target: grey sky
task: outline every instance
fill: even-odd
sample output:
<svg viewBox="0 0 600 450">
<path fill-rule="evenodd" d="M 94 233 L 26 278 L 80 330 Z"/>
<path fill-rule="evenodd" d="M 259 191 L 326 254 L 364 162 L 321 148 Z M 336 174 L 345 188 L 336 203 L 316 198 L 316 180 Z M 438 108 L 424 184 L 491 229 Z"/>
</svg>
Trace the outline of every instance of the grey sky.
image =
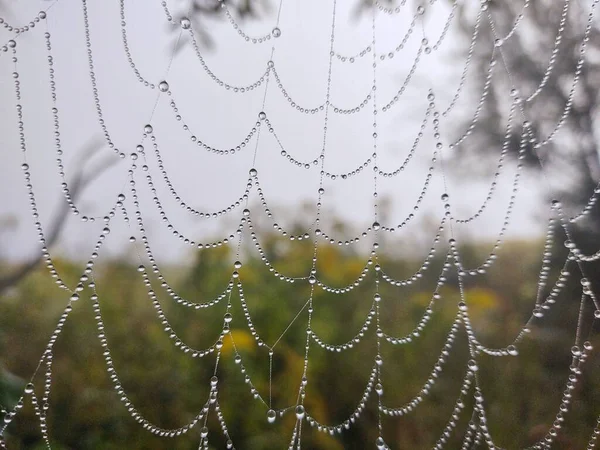
<svg viewBox="0 0 600 450">
<path fill-rule="evenodd" d="M 139 84 L 128 65 L 122 46 L 118 2 L 91 1 L 89 5 L 91 33 L 99 91 L 107 125 L 118 147 L 129 154 L 139 142 L 145 124 L 148 120 L 158 93 Z M 201 209 L 220 209 L 241 195 L 254 155 L 254 142 L 235 156 L 215 156 L 195 146 L 173 116 L 165 94 L 161 94 L 152 121 L 170 177 L 187 202 Z M 75 172 L 76 152 L 101 132 L 95 114 L 87 65 L 81 2 L 60 0 L 49 10 L 48 23 L 52 35 L 66 174 Z M 189 44 L 175 57 L 167 78 L 182 115 L 200 139 L 215 146 L 231 146 L 242 140 L 261 108 L 264 87 L 241 95 L 219 88 L 203 71 Z M 321 104 L 325 98 L 332 1 L 284 1 L 280 23 L 282 36 L 274 41 L 276 68 L 290 95 L 306 106 Z M 456 86 L 465 60 L 454 52 L 468 43 L 458 36 L 457 22 L 453 24 L 440 50 L 424 57 L 405 94 L 389 112 L 378 114 L 379 168 L 393 171 L 406 157 L 426 108 L 428 88 L 434 89 L 442 106 L 446 105 Z M 43 24 L 18 39 L 19 65 L 30 164 L 42 219 L 45 223 L 61 198 L 52 139 L 52 119 Z M 0 217 L 16 217 L 19 226 L 0 235 L 2 254 L 14 258 L 33 253 L 37 248 L 20 167 L 11 59 L 4 53 L 0 57 L 0 147 L 3 159 L 0 169 Z M 285 160 L 271 135 L 262 132 L 256 165 L 264 191 L 275 212 L 285 212 L 276 219 L 283 227 L 300 214 L 300 200 L 317 201 L 318 171 L 298 168 Z M 158 0 L 127 0 L 128 36 L 133 56 L 142 75 L 156 84 L 163 78 L 174 38 Z M 253 46 L 239 37 L 225 19 L 205 22 L 216 48 L 203 52 L 212 71 L 231 84 L 250 84 L 263 73 L 271 52 L 271 43 Z M 369 105 L 356 115 L 330 115 L 325 166 L 330 173 L 350 170 L 372 153 L 372 109 Z M 273 82 L 267 92 L 266 111 L 287 151 L 300 159 L 311 160 L 319 155 L 322 143 L 323 113 L 305 116 L 290 108 Z M 325 181 L 324 218 L 340 217 L 359 230 L 373 223 L 372 197 L 373 173 L 369 169 L 348 180 Z M 380 195 L 391 198 L 391 213 L 386 224 L 396 224 L 410 212 L 425 179 L 433 143 L 429 126 L 415 158 L 403 174 L 378 181 Z M 351 64 L 333 60 L 332 102 L 346 108 L 355 105 L 365 97 L 372 81 L 372 57 L 366 56 Z M 155 158 L 146 146 L 153 175 L 169 218 L 186 234 L 201 241 L 223 236 L 234 229 L 232 220 L 204 222 L 191 217 L 174 203 L 155 169 Z M 379 105 L 387 103 L 400 86 L 412 64 L 423 33 L 418 25 L 406 48 L 391 59 L 378 63 L 377 94 Z M 336 25 L 336 51 L 355 54 L 371 42 L 370 14 L 357 21 L 352 17 L 354 2 L 339 1 Z M 124 186 L 128 162 L 120 162 L 103 175 L 79 199 L 83 212 L 103 215 Z M 191 254 L 189 249 L 172 237 L 160 221 L 141 177 L 138 186 L 147 218 L 150 239 L 159 257 L 173 261 Z M 512 168 L 499 181 L 503 187 L 483 218 L 458 230 L 461 234 L 492 238 L 499 232 L 510 193 Z M 532 235 L 540 230 L 532 219 L 537 189 L 533 180 L 524 179 L 509 235 Z M 85 224 L 71 217 L 59 245 L 63 251 L 76 256 L 90 251 L 101 224 Z M 486 195 L 490 181 L 464 182 L 450 177 L 448 191 L 466 214 L 474 213 Z M 379 15 L 377 21 L 377 50 L 396 48 L 413 15 Z M 427 13 L 425 30 L 429 41 L 436 42 L 450 9 L 440 1 Z M 9 2 L 11 20 L 19 25 L 47 7 L 48 2 L 14 2 Z M 420 214 L 442 217 L 440 195 L 444 190 L 438 173 L 425 201 Z M 451 125 L 474 111 L 473 103 L 463 99 L 452 117 L 443 124 L 446 139 L 457 132 Z M 274 10 L 260 21 L 242 23 L 249 35 L 261 35 L 272 29 L 276 16 Z M 108 246 L 114 254 L 126 248 L 124 237 L 130 233 L 117 224 Z M 423 221 L 418 220 L 395 236 L 400 240 L 422 234 Z M 109 158 L 115 155 L 105 146 L 98 153 Z M 10 34 L 0 29 L 0 43 L 10 39 Z"/>
</svg>

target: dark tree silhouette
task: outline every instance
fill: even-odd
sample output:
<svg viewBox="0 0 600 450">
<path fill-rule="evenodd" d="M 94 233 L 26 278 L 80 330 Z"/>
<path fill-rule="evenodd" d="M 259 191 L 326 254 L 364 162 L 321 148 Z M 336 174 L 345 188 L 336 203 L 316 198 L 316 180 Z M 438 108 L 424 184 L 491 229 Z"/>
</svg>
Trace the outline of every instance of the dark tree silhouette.
<svg viewBox="0 0 600 450">
<path fill-rule="evenodd" d="M 496 154 L 504 139 L 506 113 L 512 100 L 511 93 L 519 97 L 524 115 L 518 113 L 516 122 L 529 121 L 536 140 L 543 141 L 553 133 L 565 111 L 570 106 L 569 114 L 551 142 L 538 149 L 528 146 L 526 160 L 528 167 L 541 175 L 541 166 L 538 156 L 542 158 L 545 176 L 551 180 L 551 191 L 548 196 L 560 198 L 568 214 L 575 214 L 584 208 L 600 181 L 600 162 L 597 117 L 599 104 L 600 70 L 600 36 L 597 21 L 589 22 L 592 2 L 537 0 L 522 2 L 505 2 L 489 0 L 487 11 L 483 11 L 480 30 L 467 80 L 474 98 L 480 96 L 494 43 L 501 38 L 501 46 L 496 48 L 497 65 L 490 91 L 481 111 L 479 122 L 470 138 L 456 150 L 460 158 L 470 158 L 477 164 L 492 162 L 494 158 L 484 158 Z M 576 232 L 588 241 L 599 237 L 600 207 L 591 208 L 589 219 L 580 222 Z M 459 19 L 466 34 L 472 34 L 475 21 L 474 10 L 465 6 L 460 9 Z M 515 155 L 519 148 L 521 130 L 517 125 L 509 150 Z M 583 64 L 578 66 L 587 26 L 590 26 Z M 573 82 L 579 70 L 578 81 L 572 93 Z M 515 32 L 510 32 L 516 21 L 520 22 Z M 526 100 L 536 93 L 531 101 Z"/>
</svg>

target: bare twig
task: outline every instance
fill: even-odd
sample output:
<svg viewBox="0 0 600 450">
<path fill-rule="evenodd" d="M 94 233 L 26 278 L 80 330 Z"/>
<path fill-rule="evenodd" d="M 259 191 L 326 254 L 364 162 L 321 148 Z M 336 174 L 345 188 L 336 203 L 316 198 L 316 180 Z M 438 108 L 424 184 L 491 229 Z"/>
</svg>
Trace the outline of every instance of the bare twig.
<svg viewBox="0 0 600 450">
<path fill-rule="evenodd" d="M 88 143 L 83 151 L 79 155 L 79 160 L 82 162 L 76 165 L 82 169 L 77 171 L 73 179 L 70 184 L 70 190 L 73 201 L 77 199 L 85 188 L 118 160 L 113 158 L 103 160 L 90 174 L 85 175 L 83 168 L 93 155 L 100 147 L 98 140 L 94 139 Z M 0 278 L 0 295 L 17 284 L 38 266 L 41 260 L 40 256 L 34 256 L 28 261 L 7 275 Z M 64 227 L 66 220 L 69 215 L 69 205 L 64 201 L 50 222 L 49 231 L 46 236 L 46 244 L 48 248 L 54 245 Z"/>
</svg>

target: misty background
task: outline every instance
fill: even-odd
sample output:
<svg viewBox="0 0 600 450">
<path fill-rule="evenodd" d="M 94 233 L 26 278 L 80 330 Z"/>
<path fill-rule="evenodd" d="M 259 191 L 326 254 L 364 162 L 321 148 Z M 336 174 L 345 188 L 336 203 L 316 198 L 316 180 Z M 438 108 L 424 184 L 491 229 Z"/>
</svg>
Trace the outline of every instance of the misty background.
<svg viewBox="0 0 600 450">
<path fill-rule="evenodd" d="M 287 91 L 297 103 L 310 107 L 324 103 L 332 6 L 316 1 L 283 3 L 280 21 L 281 37 L 260 45 L 252 45 L 239 36 L 222 14 L 208 15 L 199 22 L 211 42 L 200 40 L 202 53 L 212 71 L 231 85 L 244 85 L 254 82 L 264 71 L 274 43 L 276 67 Z M 87 63 L 81 6 L 57 1 L 48 12 L 48 28 L 51 32 L 67 181 L 82 169 L 79 155 L 87 145 L 100 145 L 92 161 L 86 161 L 85 170 L 92 170 L 101 158 L 118 159 L 103 142 L 95 112 Z M 99 94 L 108 130 L 119 149 L 128 155 L 139 142 L 157 97 L 157 90 L 150 90 L 137 81 L 128 64 L 121 40 L 119 4 L 89 4 L 91 36 Z M 241 196 L 254 155 L 254 142 L 234 156 L 216 156 L 193 145 L 172 112 L 166 95 L 160 95 L 152 121 L 169 176 L 186 201 L 200 210 L 217 210 Z M 243 95 L 220 88 L 203 72 L 185 32 L 167 78 L 182 116 L 200 139 L 218 148 L 237 145 L 256 121 L 264 93 L 264 85 Z M 391 109 L 378 115 L 378 166 L 385 171 L 395 170 L 407 156 L 426 110 L 428 89 L 435 90 L 439 107 L 445 109 L 457 88 L 469 42 L 454 18 L 440 49 L 423 57 L 405 93 Z M 52 145 L 52 123 L 43 24 L 19 37 L 19 57 L 28 153 L 43 224 L 62 201 Z M 0 215 L 11 222 L 2 232 L 3 254 L 18 259 L 36 252 L 20 167 L 22 156 L 16 151 L 18 139 L 14 116 L 14 90 L 10 76 L 3 76 L 0 88 L 2 98 L 0 143 L 5 162 L 0 169 L 2 191 L 12 193 L 0 204 Z M 299 168 L 280 156 L 280 150 L 272 136 L 262 132 L 256 162 L 264 192 L 279 224 L 286 227 L 285 213 L 299 218 L 301 203 L 316 204 L 319 170 Z M 154 84 L 163 79 L 178 32 L 168 25 L 160 2 L 126 1 L 127 30 L 132 56 L 142 76 Z M 372 154 L 372 104 L 353 115 L 330 114 L 325 169 L 333 174 L 353 170 Z M 298 159 L 310 161 L 320 155 L 324 113 L 302 115 L 289 105 L 271 79 L 265 109 L 287 152 Z M 323 220 L 331 224 L 336 218 L 360 232 L 372 223 L 373 166 L 348 180 L 325 180 Z M 403 173 L 393 178 L 379 177 L 378 188 L 387 226 L 399 224 L 412 210 L 427 174 L 433 141 L 429 126 L 414 158 Z M 417 24 L 405 48 L 390 59 L 378 62 L 377 97 L 380 108 L 396 93 L 412 65 L 424 33 L 432 44 L 437 40 L 452 8 L 442 1 L 429 9 L 424 18 L 424 30 Z M 352 63 L 342 63 L 334 57 L 331 100 L 338 107 L 353 107 L 364 99 L 372 83 L 372 55 L 368 54 Z M 371 12 L 359 10 L 356 2 L 342 2 L 338 5 L 335 51 L 344 54 L 355 54 L 371 42 Z M 231 233 L 233 222 L 193 219 L 174 203 L 152 162 L 154 156 L 147 152 L 152 174 L 167 214 L 178 229 L 199 241 Z M 103 216 L 124 186 L 129 159 L 117 162 L 96 179 L 77 199 L 83 214 Z M 447 180 L 457 216 L 472 215 L 485 198 L 492 177 L 482 167 L 470 165 L 466 175 Z M 487 212 L 476 222 L 456 228 L 458 233 L 477 238 L 493 238 L 499 231 L 510 192 L 511 170 L 506 170 L 498 181 L 501 186 Z M 539 232 L 539 185 L 532 177 L 524 177 L 509 235 L 532 236 Z M 395 235 L 399 245 L 432 233 L 428 222 L 438 223 L 442 213 L 440 197 L 444 190 L 438 171 L 415 221 Z M 190 254 L 156 219 L 155 208 L 139 182 L 150 237 L 158 257 L 173 262 Z M 377 51 L 394 49 L 407 31 L 417 4 L 407 4 L 405 14 L 377 15 Z M 57 246 L 70 257 L 85 253 L 100 227 L 70 216 Z M 445 136 L 459 135 L 476 110 L 473 100 L 481 94 L 468 88 L 479 74 L 470 70 L 466 80 L 467 85 L 451 115 L 441 122 Z M 263 35 L 274 27 L 278 4 L 260 1 L 255 9 L 258 18 L 240 19 L 244 30 L 250 35 Z M 7 6 L 15 23 L 36 15 L 40 5 L 33 3 Z M 112 237 L 107 246 L 113 254 L 122 253 L 122 237 Z M 186 2 L 174 2 L 175 18 L 185 14 Z M 8 75 L 13 70 L 7 57 L 2 62 Z M 258 205 L 254 192 L 250 205 Z M 446 149 L 444 158 L 453 156 Z"/>
</svg>

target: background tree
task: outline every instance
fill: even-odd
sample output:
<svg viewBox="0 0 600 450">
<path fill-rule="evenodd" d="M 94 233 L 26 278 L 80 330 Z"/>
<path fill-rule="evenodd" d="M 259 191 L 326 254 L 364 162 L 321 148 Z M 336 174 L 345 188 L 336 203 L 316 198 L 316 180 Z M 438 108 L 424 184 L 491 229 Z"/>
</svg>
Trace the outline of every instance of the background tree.
<svg viewBox="0 0 600 450">
<path fill-rule="evenodd" d="M 600 79 L 600 32 L 597 19 L 592 22 L 586 47 L 585 61 L 581 67 L 575 92 L 571 95 L 592 2 L 537 0 L 522 2 L 506 2 L 487 0 L 488 10 L 484 11 L 467 81 L 471 88 L 468 93 L 472 100 L 480 97 L 495 40 L 501 39 L 502 43 L 497 52 L 497 64 L 492 85 L 472 135 L 457 149 L 459 161 L 469 156 L 475 165 L 491 164 L 504 140 L 506 114 L 512 100 L 511 89 L 518 89 L 512 94 L 520 97 L 524 115 L 517 115 L 517 123 L 528 120 L 538 141 L 543 141 L 555 130 L 567 105 L 571 104 L 570 112 L 553 140 L 538 150 L 529 145 L 526 156 L 528 167 L 539 174 L 541 168 L 538 156 L 542 159 L 545 173 L 551 181 L 551 190 L 547 196 L 560 198 L 568 214 L 576 214 L 583 209 L 600 182 L 600 155 L 598 151 L 598 114 Z M 575 227 L 577 233 L 587 244 L 600 236 L 600 208 L 592 208 L 589 218 Z M 472 7 L 460 7 L 459 19 L 466 36 L 470 36 L 473 31 L 476 13 Z M 509 148 L 516 156 L 520 140 L 520 130 L 517 126 Z M 519 18 L 519 13 L 524 15 L 515 33 L 504 39 Z M 493 22 L 495 30 L 490 27 L 490 18 Z M 536 92 L 535 99 L 527 101 Z M 511 77 L 506 76 L 507 68 Z"/>
</svg>

